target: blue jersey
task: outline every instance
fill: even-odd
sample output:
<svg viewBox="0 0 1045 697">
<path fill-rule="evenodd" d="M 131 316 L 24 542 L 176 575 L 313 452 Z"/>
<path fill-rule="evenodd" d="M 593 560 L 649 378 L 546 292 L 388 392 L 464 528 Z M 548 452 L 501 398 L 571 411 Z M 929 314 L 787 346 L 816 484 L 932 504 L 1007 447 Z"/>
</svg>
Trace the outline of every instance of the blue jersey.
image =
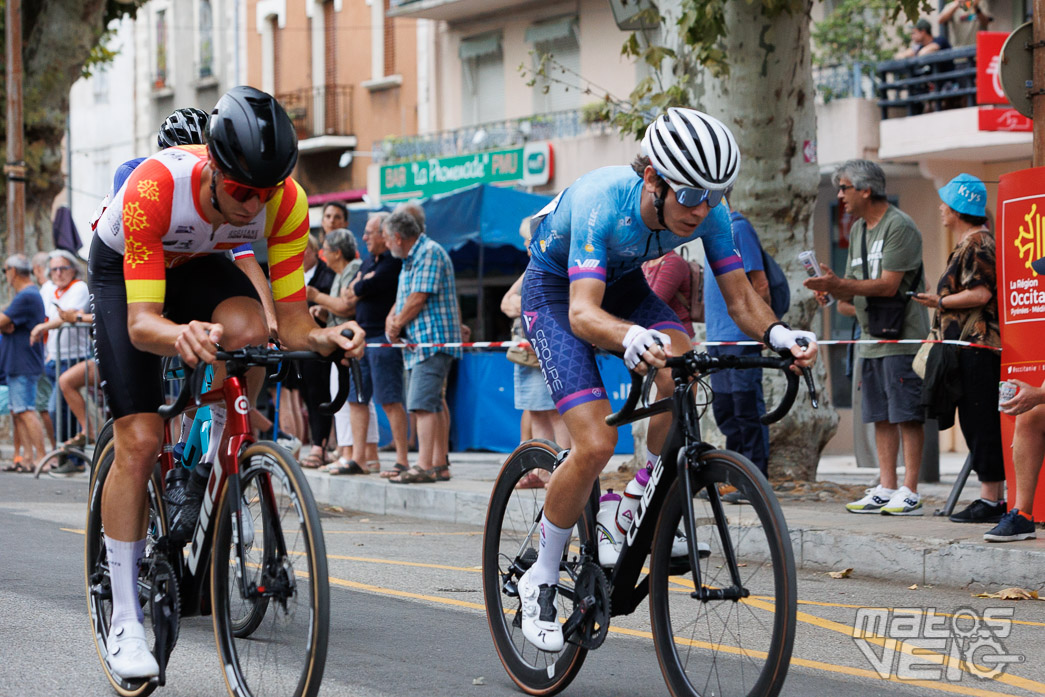
<svg viewBox="0 0 1045 697">
<path fill-rule="evenodd" d="M 715 207 L 690 236 L 681 237 L 667 230 L 651 231 L 643 221 L 639 210 L 644 181 L 628 166 L 615 166 L 597 169 L 581 177 L 561 193 L 538 214 L 541 219 L 531 241 L 531 263 L 539 269 L 570 280 L 592 278 L 610 284 L 640 267 L 644 261 L 657 258 L 678 246 L 696 239 L 702 239 L 709 266 L 717 276 L 744 266 L 734 243 L 729 211 L 725 201 Z"/>
</svg>

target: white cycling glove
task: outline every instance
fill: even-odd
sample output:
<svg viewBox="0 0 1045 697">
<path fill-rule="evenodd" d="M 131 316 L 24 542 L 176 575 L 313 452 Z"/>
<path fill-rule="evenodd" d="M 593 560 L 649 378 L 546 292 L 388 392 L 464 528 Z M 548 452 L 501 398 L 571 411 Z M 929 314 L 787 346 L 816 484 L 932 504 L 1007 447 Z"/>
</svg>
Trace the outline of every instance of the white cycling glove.
<svg viewBox="0 0 1045 697">
<path fill-rule="evenodd" d="M 789 350 L 797 344 L 797 339 L 802 338 L 806 339 L 810 344 L 814 344 L 818 341 L 816 335 L 812 332 L 800 330 L 794 330 L 784 323 L 775 323 L 770 329 L 768 333 L 768 343 L 773 350 L 782 351 Z"/>
<path fill-rule="evenodd" d="M 623 342 L 625 350 L 625 363 L 629 369 L 634 369 L 642 360 L 642 354 L 657 342 L 662 346 L 670 346 L 671 340 L 666 334 L 652 329 L 647 329 L 637 325 L 633 325 L 629 329 Z"/>
</svg>

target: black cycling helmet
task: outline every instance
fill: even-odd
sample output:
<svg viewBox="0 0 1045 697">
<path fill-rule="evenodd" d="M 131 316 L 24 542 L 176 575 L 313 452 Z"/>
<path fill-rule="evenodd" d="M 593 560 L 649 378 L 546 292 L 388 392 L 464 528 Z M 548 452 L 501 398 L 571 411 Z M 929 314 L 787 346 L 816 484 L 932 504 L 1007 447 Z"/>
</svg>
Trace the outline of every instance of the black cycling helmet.
<svg viewBox="0 0 1045 697">
<path fill-rule="evenodd" d="M 208 118 L 207 113 L 195 108 L 184 108 L 176 110 L 165 119 L 159 130 L 157 138 L 158 145 L 161 149 L 181 145 L 204 144 Z"/>
<path fill-rule="evenodd" d="M 210 116 L 207 140 L 209 153 L 214 162 L 230 179 L 249 186 L 260 187 L 276 186 L 289 176 L 297 162 L 298 152 L 297 136 L 293 124 L 283 108 L 273 96 L 249 86 L 237 86 L 225 93 L 218 101 Z"/>
</svg>

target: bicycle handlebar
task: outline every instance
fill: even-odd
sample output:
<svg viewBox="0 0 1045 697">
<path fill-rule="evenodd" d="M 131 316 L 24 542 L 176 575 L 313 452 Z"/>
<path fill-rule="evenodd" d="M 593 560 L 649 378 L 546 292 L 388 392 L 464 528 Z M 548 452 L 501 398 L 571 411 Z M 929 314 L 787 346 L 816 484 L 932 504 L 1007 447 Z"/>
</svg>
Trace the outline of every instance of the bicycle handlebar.
<svg viewBox="0 0 1045 697">
<path fill-rule="evenodd" d="M 347 399 L 351 383 L 350 378 L 358 387 L 362 384 L 360 367 L 357 359 L 350 359 L 347 367 L 339 363 L 345 354 L 339 348 L 328 356 L 312 351 L 289 351 L 261 346 L 248 346 L 243 348 L 230 351 L 217 351 L 216 360 L 228 362 L 237 361 L 244 367 L 264 367 L 281 366 L 277 373 L 285 377 L 286 371 L 282 369 L 282 365 L 289 366 L 292 360 L 314 360 L 329 361 L 338 366 L 338 394 L 329 402 L 319 405 L 319 409 L 328 415 L 338 411 Z M 159 407 L 158 413 L 166 421 L 187 409 L 190 399 L 195 399 L 198 407 L 203 384 L 205 370 L 196 370 L 184 365 L 185 377 L 181 390 L 173 403 Z M 350 340 L 354 335 L 351 329 L 346 329 L 340 333 Z M 357 401 L 361 401 L 362 390 L 357 388 Z"/>
<path fill-rule="evenodd" d="M 672 369 L 674 378 L 686 380 L 699 374 L 718 369 L 772 368 L 784 372 L 787 382 L 785 393 L 779 404 L 770 412 L 761 417 L 762 424 L 769 424 L 780 420 L 790 410 L 797 396 L 799 385 L 799 376 L 790 370 L 795 358 L 788 352 L 775 356 L 741 356 L 728 354 L 715 356 L 690 351 L 679 357 L 669 357 L 666 361 L 666 366 Z M 611 426 L 617 426 L 651 414 L 663 412 L 670 408 L 670 401 L 664 398 L 655 404 L 636 410 L 640 397 L 645 405 L 656 370 L 651 368 L 646 376 L 630 371 L 632 378 L 631 389 L 624 405 L 619 411 L 606 417 L 606 423 Z M 802 372 L 805 377 L 813 407 L 818 408 L 815 386 L 809 368 L 803 368 Z"/>
</svg>

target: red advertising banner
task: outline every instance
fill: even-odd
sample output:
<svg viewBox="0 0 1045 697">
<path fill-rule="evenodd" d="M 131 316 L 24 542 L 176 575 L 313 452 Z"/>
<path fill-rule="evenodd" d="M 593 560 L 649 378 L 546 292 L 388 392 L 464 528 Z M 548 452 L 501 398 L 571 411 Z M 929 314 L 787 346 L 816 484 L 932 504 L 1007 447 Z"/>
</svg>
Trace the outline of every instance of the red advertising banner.
<svg viewBox="0 0 1045 697">
<path fill-rule="evenodd" d="M 1005 32 L 996 32 L 982 31 L 977 33 L 977 54 L 976 58 L 977 72 L 977 103 L 982 105 L 989 104 L 1009 104 L 1008 100 L 1004 93 L 1000 80 L 1001 52 L 1003 45 L 1009 34 Z"/>
<path fill-rule="evenodd" d="M 1032 132 L 1032 120 L 1022 115 L 1015 108 L 983 108 L 978 110 L 978 130 L 986 131 Z"/>
<path fill-rule="evenodd" d="M 1045 278 L 1032 271 L 1031 262 L 1045 255 L 1045 168 L 1034 168 L 1004 174 L 1000 177 L 998 193 L 999 226 L 996 237 L 997 251 L 997 284 L 1002 347 L 1001 380 L 1015 379 L 1037 386 L 1045 382 L 1045 352 L 1042 345 L 1042 337 L 1045 332 Z M 1014 504 L 1015 482 L 1011 446 L 1016 418 L 1002 414 L 1001 419 L 1004 456 L 1010 508 Z M 1041 477 L 1035 498 L 1035 509 L 1040 517 L 1045 511 L 1045 477 Z"/>
</svg>

